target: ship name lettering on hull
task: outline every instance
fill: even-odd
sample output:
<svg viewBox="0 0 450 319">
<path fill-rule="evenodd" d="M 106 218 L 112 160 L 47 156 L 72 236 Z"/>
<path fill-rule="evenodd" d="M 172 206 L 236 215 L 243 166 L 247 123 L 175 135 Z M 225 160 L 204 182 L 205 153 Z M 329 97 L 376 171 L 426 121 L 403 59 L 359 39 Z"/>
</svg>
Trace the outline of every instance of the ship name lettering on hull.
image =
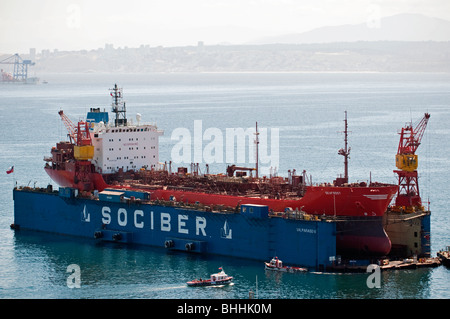
<svg viewBox="0 0 450 319">
<path fill-rule="evenodd" d="M 180 234 L 189 234 L 188 224 L 190 219 L 188 215 L 182 214 L 177 214 L 176 220 L 176 224 L 172 219 L 172 214 L 162 212 L 160 215 L 160 231 L 169 232 L 175 230 Z M 153 211 L 150 211 L 149 216 L 149 221 L 143 210 L 138 209 L 133 212 L 131 220 L 135 227 L 141 229 L 145 227 L 145 223 L 149 222 L 148 227 L 152 230 L 155 228 L 155 215 Z M 206 229 L 207 223 L 205 217 L 195 216 L 195 235 L 201 235 L 206 237 Z M 128 225 L 128 211 L 124 208 L 119 208 L 117 211 L 117 225 L 124 227 Z M 111 223 L 112 219 L 111 207 L 104 206 L 101 211 L 102 217 L 102 223 L 107 225 Z"/>
</svg>

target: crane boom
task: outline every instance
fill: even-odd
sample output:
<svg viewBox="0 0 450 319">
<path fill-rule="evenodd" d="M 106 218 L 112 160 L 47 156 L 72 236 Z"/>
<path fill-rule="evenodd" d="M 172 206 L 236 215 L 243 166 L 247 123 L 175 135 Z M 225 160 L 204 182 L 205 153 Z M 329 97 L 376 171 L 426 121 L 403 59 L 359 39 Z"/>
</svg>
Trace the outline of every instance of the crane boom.
<svg viewBox="0 0 450 319">
<path fill-rule="evenodd" d="M 92 144 L 92 140 L 90 134 L 88 124 L 87 122 L 79 121 L 77 127 L 64 113 L 62 109 L 58 113 L 67 129 L 69 137 L 74 145 L 74 157 L 78 160 L 85 160 L 92 159 L 94 154 L 94 148 Z"/>
<path fill-rule="evenodd" d="M 77 129 L 76 127 L 70 119 L 64 114 L 63 110 L 61 110 L 57 113 L 60 115 L 61 119 L 66 127 L 69 137 L 71 140 L 71 142 L 76 144 L 77 140 L 77 132 L 76 134 Z"/>
<path fill-rule="evenodd" d="M 420 144 L 430 116 L 430 114 L 426 112 L 424 116 L 417 126 L 413 129 L 412 125 L 407 125 L 406 127 L 402 128 L 400 140 L 397 154 L 414 154 Z"/>
</svg>

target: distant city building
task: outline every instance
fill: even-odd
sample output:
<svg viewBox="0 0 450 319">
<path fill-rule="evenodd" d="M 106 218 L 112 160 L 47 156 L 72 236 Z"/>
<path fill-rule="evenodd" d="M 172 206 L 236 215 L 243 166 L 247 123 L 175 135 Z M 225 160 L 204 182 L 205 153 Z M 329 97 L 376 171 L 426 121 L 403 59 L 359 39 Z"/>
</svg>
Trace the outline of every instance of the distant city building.
<svg viewBox="0 0 450 319">
<path fill-rule="evenodd" d="M 35 61 L 36 57 L 36 48 L 30 48 L 29 53 L 29 58 L 31 61 Z"/>
</svg>

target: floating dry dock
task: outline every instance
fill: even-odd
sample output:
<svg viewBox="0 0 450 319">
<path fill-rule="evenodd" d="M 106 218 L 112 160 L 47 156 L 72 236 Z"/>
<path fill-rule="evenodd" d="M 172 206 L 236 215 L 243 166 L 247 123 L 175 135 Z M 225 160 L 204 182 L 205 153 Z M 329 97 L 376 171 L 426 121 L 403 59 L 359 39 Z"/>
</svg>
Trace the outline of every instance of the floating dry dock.
<svg viewBox="0 0 450 319">
<path fill-rule="evenodd" d="M 331 261 L 336 258 L 336 223 L 328 219 L 305 218 L 299 215 L 284 214 L 280 216 L 269 213 L 268 207 L 263 205 L 244 204 L 232 210 L 212 210 L 195 203 L 191 204 L 173 201 L 151 200 L 150 193 L 126 190 L 111 190 L 95 193 L 78 193 L 78 189 L 61 187 L 55 192 L 50 185 L 48 188 L 15 188 L 13 192 L 14 204 L 14 229 L 24 229 L 90 238 L 100 241 L 157 246 L 172 250 L 180 250 L 189 253 L 212 254 L 251 259 L 264 261 L 276 255 L 290 264 L 302 266 L 312 269 L 322 270 L 331 265 Z"/>
</svg>

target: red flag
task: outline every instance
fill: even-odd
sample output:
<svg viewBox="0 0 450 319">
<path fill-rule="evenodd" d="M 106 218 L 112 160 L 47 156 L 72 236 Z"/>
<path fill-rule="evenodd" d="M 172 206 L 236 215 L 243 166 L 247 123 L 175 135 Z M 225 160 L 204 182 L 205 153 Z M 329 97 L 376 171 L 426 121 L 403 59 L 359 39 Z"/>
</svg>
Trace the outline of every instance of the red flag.
<svg viewBox="0 0 450 319">
<path fill-rule="evenodd" d="M 6 172 L 8 174 L 10 174 L 14 172 L 14 166 L 12 166 L 9 168 L 8 169 Z"/>
</svg>

